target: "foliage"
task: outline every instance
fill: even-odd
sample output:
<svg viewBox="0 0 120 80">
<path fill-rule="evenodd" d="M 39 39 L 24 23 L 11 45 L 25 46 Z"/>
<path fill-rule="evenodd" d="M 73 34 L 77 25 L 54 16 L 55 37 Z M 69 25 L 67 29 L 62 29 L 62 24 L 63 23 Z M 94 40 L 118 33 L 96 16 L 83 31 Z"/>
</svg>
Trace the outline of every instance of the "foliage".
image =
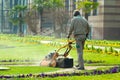
<svg viewBox="0 0 120 80">
<path fill-rule="evenodd" d="M 80 71 L 73 72 L 63 73 L 49 73 L 45 74 L 47 73 L 34 74 L 28 73 L 30 74 L 23 74 L 13 75 L 9 75 L 3 76 L 5 75 L 1 76 L 0 77 L 1 79 L 6 78 L 6 79 L 17 78 L 21 79 L 22 78 L 47 78 L 45 77 L 49 78 L 62 77 L 66 77 L 77 76 L 81 76 L 85 75 L 83 76 L 95 75 L 108 74 L 114 73 L 118 73 L 119 71 L 119 67 L 113 67 L 111 68 L 102 70 L 98 70 L 86 71 L 82 71 L 84 72 Z M 34 71 L 33 69 L 29 69 L 29 67 L 27 71 L 30 71 L 28 70 L 32 71 L 31 70 Z M 46 69 L 48 69 L 47 67 Z M 19 69 L 18 70 L 19 72 Z"/>
<path fill-rule="evenodd" d="M 41 20 L 42 18 L 43 11 L 47 9 L 53 9 L 54 10 L 58 8 L 63 7 L 63 0 L 33 0 L 32 7 L 31 9 L 35 11 L 37 11 L 37 13 L 39 13 L 38 19 L 39 18 L 40 19 L 39 23 L 40 27 L 39 31 L 42 32 Z M 53 10 L 53 12 L 54 12 L 54 11 Z M 31 20 L 31 19 L 30 18 L 30 20 Z M 34 30 L 34 32 L 35 32 L 35 31 Z"/>
<path fill-rule="evenodd" d="M 76 76 L 66 77 L 68 76 L 63 77 L 49 78 L 41 78 L 43 79 L 39 78 L 42 80 L 52 80 L 50 79 L 55 80 L 79 80 L 77 79 L 82 80 L 116 80 L 120 78 L 119 74 L 120 76 L 120 73 L 116 73 L 114 74 L 108 74 L 96 75 L 84 76 L 86 75 L 80 76 Z"/>
<path fill-rule="evenodd" d="M 33 3 L 33 8 L 34 8 L 41 12 L 41 10 L 42 12 L 44 8 L 53 8 L 62 7 L 63 5 L 63 1 L 61 0 L 34 0 Z"/>
<path fill-rule="evenodd" d="M 25 16 L 23 12 L 27 9 L 27 6 L 17 5 L 16 6 L 15 5 L 9 13 L 9 18 L 11 22 L 15 25 L 19 25 L 18 31 L 18 35 L 21 36 L 23 36 L 24 35 L 22 31 L 22 25 L 25 21 Z"/>
<path fill-rule="evenodd" d="M 26 18 L 25 18 L 26 23 L 28 24 L 28 29 L 27 29 L 27 32 L 29 35 L 32 35 L 32 33 L 36 35 L 36 34 L 39 34 L 40 30 L 38 24 L 39 24 L 39 16 L 38 13 L 35 10 L 31 10 L 31 9 L 26 13 Z M 31 32 L 32 32 L 32 33 Z"/>
<path fill-rule="evenodd" d="M 83 0 L 85 1 L 78 1 L 76 4 L 79 6 L 76 8 L 81 9 L 86 13 L 88 13 L 92 10 L 96 9 L 98 7 L 99 3 L 98 2 L 94 2 L 87 0 Z"/>
<path fill-rule="evenodd" d="M 10 23 L 11 21 L 14 25 L 18 25 L 20 22 L 21 20 L 23 24 L 24 21 L 24 17 L 25 19 L 24 15 L 21 17 L 19 17 L 20 12 L 22 14 L 23 11 L 27 9 L 27 6 L 17 5 L 13 7 L 11 11 L 10 11 L 8 15 L 9 17 Z M 17 17 L 16 18 L 16 16 L 17 16 Z"/>
<path fill-rule="evenodd" d="M 58 35 L 57 37 L 61 37 L 59 38 L 63 37 L 63 34 L 67 34 L 66 29 L 67 31 L 67 27 L 66 27 L 68 23 L 69 18 L 70 20 L 70 15 L 67 13 L 69 12 L 64 9 L 59 9 L 61 10 L 56 10 L 54 14 L 56 15 L 54 15 L 55 19 L 55 24 L 56 22 L 57 26 L 60 26 L 60 30 L 59 28 L 60 31 L 57 30 L 55 34 L 59 34 Z M 61 34 L 62 34 L 62 35 L 61 36 Z"/>
<path fill-rule="evenodd" d="M 97 8 L 99 4 L 98 2 L 94 2 L 89 0 L 84 0 L 82 1 L 77 1 L 76 3 L 78 6 L 77 10 L 78 9 L 82 9 L 85 14 L 85 17 L 88 21 L 88 13 L 93 10 Z"/>
<path fill-rule="evenodd" d="M 106 40 L 87 40 L 86 44 L 97 46 L 112 47 L 117 48 L 119 48 L 120 46 L 120 41 L 116 41 Z"/>
</svg>

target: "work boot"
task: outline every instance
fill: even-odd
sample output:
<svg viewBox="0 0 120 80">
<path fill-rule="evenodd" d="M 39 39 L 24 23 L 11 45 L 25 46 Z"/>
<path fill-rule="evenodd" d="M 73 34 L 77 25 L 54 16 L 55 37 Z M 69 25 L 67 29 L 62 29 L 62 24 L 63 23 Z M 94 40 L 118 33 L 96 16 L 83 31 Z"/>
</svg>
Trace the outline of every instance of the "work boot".
<svg viewBox="0 0 120 80">
<path fill-rule="evenodd" d="M 79 65 L 75 65 L 76 68 L 80 66 Z"/>
<path fill-rule="evenodd" d="M 85 70 L 85 68 L 83 67 L 79 67 L 76 69 L 81 70 Z"/>
</svg>

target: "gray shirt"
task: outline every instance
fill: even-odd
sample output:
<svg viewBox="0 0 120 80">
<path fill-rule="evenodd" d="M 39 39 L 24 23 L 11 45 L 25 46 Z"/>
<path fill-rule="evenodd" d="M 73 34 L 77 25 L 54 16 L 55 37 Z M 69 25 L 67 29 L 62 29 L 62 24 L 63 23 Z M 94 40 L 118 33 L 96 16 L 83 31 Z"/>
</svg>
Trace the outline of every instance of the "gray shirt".
<svg viewBox="0 0 120 80">
<path fill-rule="evenodd" d="M 72 31 L 74 35 L 78 35 L 77 34 L 81 35 L 85 35 L 89 33 L 90 26 L 89 25 L 86 19 L 80 16 L 75 16 L 77 17 L 73 17 L 73 19 L 71 21 L 70 30 L 69 31 L 69 35 L 73 34 L 72 33 Z"/>
</svg>

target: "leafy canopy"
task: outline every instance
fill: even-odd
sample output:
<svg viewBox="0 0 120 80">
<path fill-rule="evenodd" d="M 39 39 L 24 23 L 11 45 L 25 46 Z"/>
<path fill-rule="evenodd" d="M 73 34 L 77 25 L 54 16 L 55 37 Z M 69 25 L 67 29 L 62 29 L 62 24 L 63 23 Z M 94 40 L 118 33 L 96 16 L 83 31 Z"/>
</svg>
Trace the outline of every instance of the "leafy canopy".
<svg viewBox="0 0 120 80">
<path fill-rule="evenodd" d="M 21 12 L 21 15 L 23 11 L 27 9 L 27 6 L 17 5 L 15 6 L 14 6 L 8 14 L 8 15 L 10 22 L 11 22 L 15 25 L 19 24 L 20 20 L 22 22 L 24 22 L 24 17 L 20 16 L 22 17 L 18 17 L 18 16 Z"/>
<path fill-rule="evenodd" d="M 36 10 L 41 11 L 45 8 L 52 8 L 63 7 L 64 6 L 63 3 L 64 0 L 34 0 L 33 3 L 33 8 L 38 9 Z"/>
<path fill-rule="evenodd" d="M 98 2 L 94 2 L 89 0 L 85 0 L 83 1 L 77 1 L 76 3 L 77 5 L 77 9 L 81 9 L 86 13 L 88 13 L 92 10 L 96 9 L 98 7 L 99 3 Z"/>
</svg>

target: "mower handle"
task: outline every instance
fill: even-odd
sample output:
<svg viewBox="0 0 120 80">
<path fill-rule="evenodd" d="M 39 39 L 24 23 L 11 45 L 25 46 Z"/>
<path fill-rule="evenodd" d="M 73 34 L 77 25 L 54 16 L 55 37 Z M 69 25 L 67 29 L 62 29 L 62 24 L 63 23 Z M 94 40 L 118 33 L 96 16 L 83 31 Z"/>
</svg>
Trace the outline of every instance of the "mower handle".
<svg viewBox="0 0 120 80">
<path fill-rule="evenodd" d="M 74 40 L 70 41 L 69 39 L 67 40 L 68 42 L 69 43 L 59 48 L 56 52 L 57 53 L 63 48 L 67 47 L 67 48 L 63 55 L 59 55 L 59 54 L 57 55 L 67 57 L 68 55 L 68 54 L 72 48 L 71 44 L 73 44 Z"/>
</svg>

